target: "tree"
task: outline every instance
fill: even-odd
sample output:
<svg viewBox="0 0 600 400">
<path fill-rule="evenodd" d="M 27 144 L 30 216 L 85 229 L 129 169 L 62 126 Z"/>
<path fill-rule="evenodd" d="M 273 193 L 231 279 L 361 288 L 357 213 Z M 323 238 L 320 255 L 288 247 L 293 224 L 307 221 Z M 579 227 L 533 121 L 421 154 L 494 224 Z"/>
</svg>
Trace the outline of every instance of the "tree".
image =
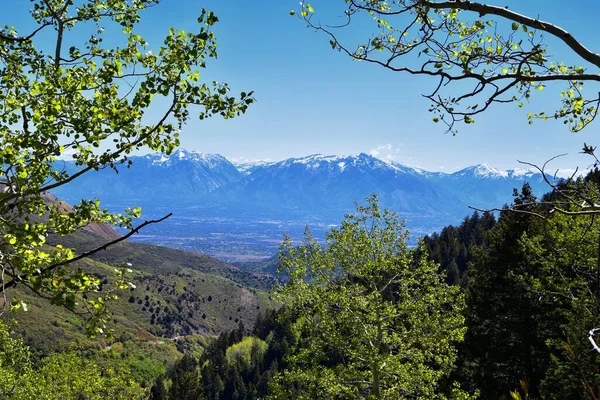
<svg viewBox="0 0 600 400">
<path fill-rule="evenodd" d="M 496 223 L 495 216 L 491 213 L 484 213 L 480 216 L 476 211 L 472 216 L 464 218 L 463 222 L 458 227 L 448 226 L 442 229 L 440 233 L 435 232 L 430 235 L 423 237 L 420 243 L 426 253 L 428 258 L 440 265 L 440 271 L 447 275 L 446 282 L 452 284 L 465 284 L 465 276 L 468 264 L 471 260 L 474 248 L 482 247 L 486 248 L 488 244 L 487 233 Z M 417 254 L 422 250 L 418 247 Z"/>
<path fill-rule="evenodd" d="M 278 290 L 278 297 L 284 306 L 284 317 L 291 315 L 295 321 L 292 327 L 297 342 L 287 358 L 288 367 L 274 378 L 273 397 L 306 399 L 321 398 L 444 398 L 445 380 L 453 367 L 455 359 L 455 344 L 461 341 L 464 334 L 463 301 L 459 287 L 445 284 L 437 266 L 423 257 L 416 258 L 406 245 L 407 232 L 396 215 L 379 207 L 376 196 L 367 199 L 369 205 L 357 207 L 357 214 L 347 216 L 340 228 L 331 230 L 326 237 L 326 246 L 322 246 L 307 232 L 304 244 L 296 248 L 288 236 L 281 247 L 279 269 L 289 274 L 289 282 Z"/>
<path fill-rule="evenodd" d="M 551 354 L 551 362 L 541 387 L 542 397 L 549 399 L 574 398 L 585 399 L 599 399 L 600 393 L 599 352 L 591 347 L 589 341 L 584 340 L 586 335 L 593 339 L 593 333 L 588 333 L 600 324 L 600 272 L 598 268 L 600 259 L 598 234 L 600 227 L 597 215 L 553 213 L 547 216 L 544 235 L 522 237 L 520 244 L 524 262 L 541 272 L 537 275 L 529 274 L 527 285 L 541 304 L 545 306 L 548 314 L 553 313 L 555 320 L 553 330 L 559 330 L 560 335 L 548 336 L 548 328 L 540 339 L 545 339 Z M 597 173 L 591 173 L 585 178 L 567 184 L 573 191 L 577 189 L 586 194 L 587 199 L 598 202 L 598 183 L 593 180 Z M 554 192 L 544 198 L 548 201 L 553 197 L 562 195 Z M 566 211 L 570 209 L 575 213 L 576 206 L 570 206 Z M 591 188 L 595 186 L 595 194 L 592 198 Z"/>
<path fill-rule="evenodd" d="M 32 372 L 32 368 L 31 355 L 27 347 L 20 336 L 14 335 L 4 323 L 0 322 L 0 380 L 2 383 L 0 387 L 0 398 L 7 398 L 13 395 L 15 391 L 20 384 L 20 376 L 29 376 Z"/>
<path fill-rule="evenodd" d="M 118 169 L 129 165 L 128 155 L 137 150 L 148 149 L 169 153 L 179 144 L 178 132 L 191 117 L 192 106 L 197 107 L 196 114 L 201 120 L 218 114 L 227 119 L 243 113 L 253 101 L 252 93 L 243 93 L 237 98 L 230 96 L 227 84 L 201 81 L 200 71 L 218 51 L 212 27 L 219 18 L 204 9 L 198 19 L 198 31 L 193 33 L 170 28 L 162 46 L 152 47 L 138 32 L 140 19 L 147 8 L 158 5 L 159 0 L 33 0 L 30 12 L 32 29 L 6 26 L 0 29 L 0 287 L 7 304 L 7 289 L 21 285 L 70 309 L 84 308 L 93 314 L 87 327 L 91 335 L 101 332 L 109 294 L 83 300 L 82 294 L 99 291 L 100 282 L 80 269 L 70 268 L 73 263 L 111 244 L 76 255 L 74 250 L 45 244 L 48 234 L 68 235 L 90 223 L 106 223 L 126 228 L 131 232 L 114 242 L 123 240 L 144 226 L 159 221 L 148 221 L 135 228 L 133 220 L 141 215 L 135 207 L 114 215 L 102 208 L 97 200 L 87 199 L 70 208 L 48 196 L 47 192 L 69 183 L 90 171 L 106 168 Z M 68 156 L 73 159 L 79 169 L 70 173 L 61 168 L 59 159 Z M 105 44 L 119 42 L 113 37 L 105 41 L 108 31 L 121 33 L 121 44 L 112 46 Z M 13 309 L 27 306 L 14 297 L 11 303 Z M 46 51 L 48 38 L 53 38 L 51 52 Z M 118 287 L 127 283 L 119 279 Z"/>
<path fill-rule="evenodd" d="M 273 375 L 286 366 L 282 361 L 288 353 L 289 342 L 293 340 L 289 319 L 281 319 L 279 310 L 270 309 L 264 314 L 258 314 L 252 334 L 246 330 L 242 324 L 234 331 L 221 333 L 219 337 L 209 343 L 204 350 L 199 361 L 204 388 L 204 395 L 208 400 L 217 399 L 248 399 L 267 398 L 269 394 L 269 385 Z"/>
<path fill-rule="evenodd" d="M 13 400 L 32 399 L 81 399 L 98 400 L 108 398 L 118 400 L 147 398 L 147 391 L 134 382 L 128 373 L 108 367 L 101 368 L 96 364 L 73 353 L 59 354 L 53 354 L 34 364 L 30 350 L 23 342 L 22 338 L 12 332 L 4 323 L 0 322 L 0 389 L 0 398 Z"/>
<path fill-rule="evenodd" d="M 597 367 L 600 355 L 592 349 L 586 337 L 589 331 L 599 325 L 600 303 L 598 264 L 598 221 L 595 215 L 575 212 L 578 206 L 566 204 L 565 194 L 584 196 L 593 204 L 598 202 L 598 194 L 594 195 L 594 184 L 597 192 L 597 172 L 592 172 L 584 179 L 563 182 L 539 200 L 534 197 L 529 186 L 525 184 L 521 192 L 515 192 L 514 203 L 501 212 L 497 224 L 487 226 L 486 242 L 471 249 L 465 283 L 467 332 L 464 341 L 459 346 L 456 377 L 465 389 L 479 388 L 482 398 L 501 398 L 520 386 L 529 396 L 547 399 L 596 399 L 599 395 L 600 381 Z M 459 228 L 447 227 L 442 232 L 464 231 L 468 218 Z M 468 244 L 471 239 L 468 235 L 460 235 L 459 243 Z M 460 253 L 449 254 L 449 261 L 460 259 Z M 526 382 L 526 389 L 519 381 Z M 555 212 L 558 206 L 563 212 Z"/>
<path fill-rule="evenodd" d="M 457 133 L 456 123 L 474 124 L 476 116 L 490 109 L 492 105 L 500 103 L 515 103 L 522 108 L 536 91 L 541 91 L 551 84 L 562 85 L 560 92 L 561 105 L 558 109 L 527 113 L 530 125 L 536 120 L 554 119 L 563 121 L 574 133 L 583 129 L 597 118 L 600 102 L 600 91 L 594 90 L 584 93 L 584 85 L 600 83 L 600 53 L 589 49 L 570 33 L 556 24 L 512 11 L 508 6 L 494 5 L 468 0 L 345 0 L 345 22 L 333 26 L 317 23 L 315 8 L 310 3 L 301 3 L 300 16 L 309 27 L 328 36 L 332 49 L 337 50 L 356 60 L 375 64 L 395 72 L 431 77 L 436 84 L 432 92 L 424 96 L 430 100 L 434 123 L 443 122 L 448 132 Z M 589 200 L 595 198 L 578 189 L 575 193 L 561 189 L 559 201 L 547 203 L 553 210 L 564 214 L 582 216 L 600 214 L 600 205 Z M 355 24 L 364 24 L 365 18 L 372 24 L 372 34 L 356 43 L 347 42 L 340 32 Z M 544 36 L 563 44 L 570 50 L 574 63 L 553 59 L 549 52 Z M 583 152 L 594 156 L 596 167 L 600 164 L 595 154 L 595 148 L 584 143 Z M 600 329 L 589 330 L 588 339 L 599 354 L 600 348 L 595 342 L 594 336 Z M 551 182 L 545 172 L 546 163 L 540 170 L 553 190 L 558 190 L 557 182 Z M 528 212 L 512 207 L 511 211 Z"/>
<path fill-rule="evenodd" d="M 175 364 L 169 374 L 171 382 L 168 392 L 168 398 L 172 399 L 195 400 L 203 398 L 203 392 L 202 381 L 199 370 L 197 359 L 192 355 L 186 354 Z"/>
<path fill-rule="evenodd" d="M 432 104 L 433 121 L 444 123 L 449 132 L 456 133 L 456 122 L 473 123 L 476 116 L 488 110 L 495 103 L 517 103 L 520 108 L 537 91 L 541 91 L 551 82 L 558 82 L 564 85 L 561 91 L 561 107 L 553 112 L 528 113 L 529 124 L 535 119 L 553 118 L 564 121 L 574 132 L 583 129 L 596 118 L 600 101 L 598 91 L 594 90 L 586 97 L 583 91 L 584 83 L 599 83 L 600 77 L 596 72 L 600 65 L 600 54 L 590 50 L 568 32 L 555 24 L 521 14 L 506 7 L 465 0 L 448 1 L 422 0 L 345 0 L 344 21 L 333 26 L 318 23 L 314 6 L 308 3 L 301 3 L 300 15 L 309 27 L 328 35 L 332 48 L 360 61 L 376 64 L 392 71 L 431 77 L 436 83 L 434 90 L 425 96 Z M 551 58 L 543 35 L 563 42 L 579 62 L 573 66 Z M 354 42 L 344 40 L 343 30 L 355 25 L 365 32 L 364 21 L 372 21 L 372 32 L 365 39 Z"/>
<path fill-rule="evenodd" d="M 520 243 L 524 237 L 544 237 L 544 221 L 532 214 L 508 212 L 501 214 L 498 223 L 489 231 L 487 248 L 476 248 L 468 267 L 466 295 L 467 308 L 466 319 L 468 330 L 462 345 L 459 363 L 463 377 L 480 390 L 483 398 L 499 398 L 519 386 L 519 381 L 524 377 L 528 378 L 531 396 L 539 396 L 539 386 L 545 375 L 550 361 L 550 352 L 545 342 L 553 333 L 557 337 L 557 331 L 548 328 L 560 326 L 554 312 L 554 306 L 539 300 L 541 291 L 549 290 L 548 285 L 532 285 L 532 279 L 543 279 L 538 264 L 526 262 L 528 258 Z M 528 206 L 521 210 L 534 212 L 539 207 L 529 185 L 525 184 L 521 192 L 515 194 L 514 204 Z"/>
</svg>

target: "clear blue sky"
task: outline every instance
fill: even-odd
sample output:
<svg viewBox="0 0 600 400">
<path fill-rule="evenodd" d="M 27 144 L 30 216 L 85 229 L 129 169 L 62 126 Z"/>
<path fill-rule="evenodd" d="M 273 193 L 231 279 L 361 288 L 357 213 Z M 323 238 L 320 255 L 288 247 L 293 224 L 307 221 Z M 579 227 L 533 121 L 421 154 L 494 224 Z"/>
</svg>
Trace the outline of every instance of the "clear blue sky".
<svg viewBox="0 0 600 400">
<path fill-rule="evenodd" d="M 215 28 L 219 45 L 219 60 L 208 65 L 206 79 L 229 82 L 233 93 L 254 90 L 257 101 L 245 116 L 227 121 L 216 118 L 207 121 L 191 120 L 182 133 L 182 145 L 188 149 L 221 154 L 229 158 L 262 159 L 275 160 L 314 153 L 351 154 L 379 149 L 379 156 L 391 155 L 397 160 L 428 169 L 450 171 L 472 164 L 486 162 L 501 168 L 517 167 L 516 158 L 538 163 L 559 153 L 577 153 L 584 142 L 600 145 L 600 120 L 575 136 L 561 123 L 541 122 L 529 127 L 525 116 L 527 111 L 539 111 L 558 101 L 558 91 L 541 92 L 530 109 L 520 109 L 513 105 L 494 106 L 472 126 L 461 126 L 459 136 L 444 135 L 442 126 L 433 123 L 427 109 L 429 104 L 420 95 L 432 88 L 434 82 L 388 71 L 376 66 L 353 62 L 342 54 L 332 51 L 327 38 L 306 28 L 302 21 L 289 15 L 290 8 L 299 9 L 298 1 L 272 0 L 253 2 L 234 0 L 164 0 L 160 5 L 145 13 L 142 32 L 152 44 L 159 45 L 170 26 L 192 30 L 202 7 L 214 11 L 221 20 Z M 598 20 L 600 14 L 600 2 L 584 0 L 575 1 L 535 0 L 495 0 L 490 2 L 558 24 L 570 31 L 586 45 L 600 51 Z M 344 0 L 314 0 L 312 4 L 320 15 L 341 15 L 345 7 Z M 19 0 L 19 6 L 3 5 L 10 10 L 0 17 L 0 23 L 18 25 L 26 22 L 15 8 L 30 5 L 29 1 Z M 588 166 L 587 158 L 580 156 L 557 161 L 556 167 Z M 569 61 L 568 54 L 561 46 L 550 50 L 560 58 Z M 588 89 L 594 94 L 599 88 L 590 85 Z"/>
</svg>

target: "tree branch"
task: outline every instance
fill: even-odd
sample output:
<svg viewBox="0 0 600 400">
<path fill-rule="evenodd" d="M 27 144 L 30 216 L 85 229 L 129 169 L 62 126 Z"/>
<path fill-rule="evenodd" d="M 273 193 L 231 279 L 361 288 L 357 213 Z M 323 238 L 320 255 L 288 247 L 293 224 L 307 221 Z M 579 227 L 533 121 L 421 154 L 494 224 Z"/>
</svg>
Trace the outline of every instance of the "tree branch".
<svg viewBox="0 0 600 400">
<path fill-rule="evenodd" d="M 121 242 L 127 239 L 145 227 L 151 224 L 159 223 L 172 216 L 172 212 L 159 219 L 153 220 L 147 220 L 143 223 L 129 231 L 127 234 L 91 250 L 85 252 L 74 258 L 56 263 L 46 267 L 31 275 L 32 277 L 36 277 L 42 275 L 47 272 L 57 268 L 80 260 L 88 257 L 100 251 L 105 250 L 109 247 Z M 19 275 L 4 285 L 4 289 L 16 286 L 19 282 L 23 281 L 23 276 Z"/>
<path fill-rule="evenodd" d="M 438 2 L 423 0 L 419 0 L 420 5 L 433 9 L 459 9 L 465 11 L 477 12 L 480 16 L 489 14 L 496 15 L 521 24 L 526 25 L 532 28 L 547 32 L 561 40 L 577 54 L 584 59 L 600 68 L 600 54 L 592 52 L 584 46 L 568 32 L 564 29 L 551 23 L 526 16 L 510 10 L 508 8 L 461 0 L 459 1 L 450 1 Z"/>
<path fill-rule="evenodd" d="M 10 42 L 23 42 L 27 41 L 31 39 L 40 31 L 51 24 L 49 23 L 44 23 L 41 25 L 30 34 L 26 36 L 22 37 L 14 36 L 10 36 L 4 33 L 0 32 L 0 40 Z"/>
<path fill-rule="evenodd" d="M 55 182 L 34 190 L 23 193 L 16 192 L 4 197 L 0 200 L 0 204 L 9 202 L 21 195 L 23 196 L 34 195 L 60 187 L 74 180 L 80 176 L 95 168 L 92 164 L 85 167 L 62 181 Z M 169 108 L 158 122 L 153 127 L 126 146 L 123 146 L 109 155 L 113 159 L 123 154 L 124 152 L 126 155 L 128 150 L 141 143 L 151 135 L 155 133 L 164 124 L 175 108 L 177 101 L 177 95 L 174 94 L 173 102 Z"/>
</svg>

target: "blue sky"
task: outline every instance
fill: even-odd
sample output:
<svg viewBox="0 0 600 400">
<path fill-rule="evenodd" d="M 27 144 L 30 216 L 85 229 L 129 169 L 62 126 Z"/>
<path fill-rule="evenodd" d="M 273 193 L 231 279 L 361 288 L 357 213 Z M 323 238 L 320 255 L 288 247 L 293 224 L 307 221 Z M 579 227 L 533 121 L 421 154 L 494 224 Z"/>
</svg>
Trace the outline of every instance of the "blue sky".
<svg viewBox="0 0 600 400">
<path fill-rule="evenodd" d="M 368 152 L 432 170 L 452 171 L 472 164 L 486 162 L 503 169 L 518 166 L 516 159 L 539 163 L 557 154 L 567 152 L 574 155 L 555 162 L 554 167 L 588 166 L 589 159 L 576 155 L 584 142 L 599 144 L 600 120 L 579 134 L 573 134 L 561 123 L 539 122 L 532 126 L 527 125 L 526 113 L 549 108 L 558 101 L 558 90 L 541 92 L 529 108 L 520 109 L 515 105 L 494 106 L 472 126 L 461 126 L 458 136 L 444 135 L 442 126 L 432 123 L 427 101 L 420 95 L 433 87 L 434 82 L 388 71 L 376 66 L 354 62 L 342 54 L 332 51 L 327 38 L 306 28 L 302 21 L 289 15 L 290 9 L 299 9 L 298 1 L 268 0 L 260 2 L 244 2 L 237 0 L 164 0 L 160 5 L 144 13 L 141 31 L 151 44 L 159 45 L 170 26 L 192 31 L 202 7 L 214 11 L 221 20 L 215 28 L 219 45 L 219 59 L 210 63 L 205 73 L 206 79 L 228 82 L 233 93 L 254 90 L 257 101 L 244 116 L 231 120 L 212 119 L 207 121 L 192 120 L 181 133 L 182 145 L 188 149 L 221 154 L 231 159 L 278 159 L 315 153 L 344 154 Z M 600 3 L 595 1 L 513 0 L 493 0 L 492 4 L 509 5 L 511 9 L 558 24 L 571 32 L 589 47 L 598 46 Z M 343 0 L 314 0 L 312 4 L 319 15 L 329 18 L 342 14 L 345 6 Z M 0 17 L 0 23 L 18 25 L 26 23 L 14 5 L 13 10 Z M 567 62 L 573 59 L 562 46 L 552 47 L 552 53 Z M 359 26 L 348 34 L 368 33 L 367 26 Z M 591 86 L 587 89 L 594 93 L 599 89 Z M 23 0 L 20 6 L 31 4 Z"/>
</svg>

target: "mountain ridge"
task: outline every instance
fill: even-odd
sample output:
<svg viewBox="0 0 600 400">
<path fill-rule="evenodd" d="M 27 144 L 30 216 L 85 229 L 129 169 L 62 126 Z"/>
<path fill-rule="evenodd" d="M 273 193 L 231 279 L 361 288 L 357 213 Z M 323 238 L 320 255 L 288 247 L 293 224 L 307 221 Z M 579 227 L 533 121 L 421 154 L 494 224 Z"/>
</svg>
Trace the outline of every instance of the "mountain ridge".
<svg viewBox="0 0 600 400">
<path fill-rule="evenodd" d="M 92 196 L 111 203 L 127 200 L 141 200 L 147 202 L 202 202 L 223 206 L 272 208 L 279 207 L 348 210 L 355 201 L 360 201 L 373 192 L 380 194 L 384 205 L 401 212 L 433 215 L 456 214 L 470 201 L 481 207 L 497 207 L 508 200 L 513 188 L 521 186 L 526 180 L 536 187 L 546 186 L 540 173 L 529 169 L 498 169 L 486 163 L 469 166 L 451 173 L 430 171 L 364 153 L 349 156 L 314 154 L 275 161 L 258 161 L 250 163 L 234 163 L 221 155 L 197 152 L 179 148 L 170 155 L 159 153 L 131 157 L 131 168 L 119 168 L 118 174 L 108 169 L 88 174 L 70 184 L 55 190 L 57 195 L 70 201 Z M 75 168 L 66 161 L 67 168 Z"/>
<path fill-rule="evenodd" d="M 365 153 L 361 153 L 349 155 L 328 155 L 320 153 L 316 153 L 301 157 L 290 157 L 278 161 L 264 160 L 259 160 L 239 162 L 232 162 L 242 173 L 257 168 L 293 162 L 306 164 L 311 160 L 320 159 L 324 161 L 342 161 L 355 158 L 369 157 L 380 161 L 391 166 L 405 171 L 410 170 L 416 173 L 425 174 L 431 174 L 450 175 L 463 174 L 469 171 L 474 171 L 481 175 L 487 175 L 481 170 L 486 169 L 495 176 L 504 177 L 527 175 L 531 176 L 539 172 L 531 168 L 518 168 L 500 169 L 493 166 L 486 162 L 470 165 L 453 172 L 433 171 L 394 160 L 382 158 Z"/>
<path fill-rule="evenodd" d="M 365 153 L 349 156 L 315 154 L 282 160 L 234 164 L 222 156 L 179 149 L 171 155 L 157 154 L 131 157 L 133 163 L 131 168 L 120 167 L 118 174 L 110 170 L 91 172 L 56 190 L 54 194 L 72 203 L 84 198 L 96 197 L 109 209 L 116 212 L 133 205 L 143 207 L 144 218 L 155 218 L 172 211 L 173 217 L 158 226 L 150 226 L 134 240 L 183 249 L 200 251 L 228 261 L 241 261 L 274 254 L 284 232 L 298 239 L 307 223 L 319 238 L 367 197 L 374 193 L 378 194 L 381 206 L 396 212 L 408 221 L 407 225 L 417 236 L 428 234 L 446 225 L 458 223 L 471 212 L 469 205 L 481 209 L 497 209 L 512 201 L 513 188 L 520 189 L 526 181 L 537 195 L 549 190 L 541 174 L 528 169 L 501 170 L 485 163 L 467 167 L 451 173 L 428 171 L 391 160 L 384 160 Z"/>
</svg>

